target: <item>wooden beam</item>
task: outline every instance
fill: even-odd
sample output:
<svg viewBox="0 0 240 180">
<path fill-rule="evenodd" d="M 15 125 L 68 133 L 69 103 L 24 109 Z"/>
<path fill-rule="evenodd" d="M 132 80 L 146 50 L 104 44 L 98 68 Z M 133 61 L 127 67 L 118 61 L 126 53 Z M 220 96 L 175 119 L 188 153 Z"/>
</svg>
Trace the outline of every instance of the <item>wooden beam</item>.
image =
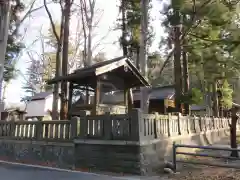
<svg viewBox="0 0 240 180">
<path fill-rule="evenodd" d="M 102 81 L 117 82 L 115 81 L 119 82 L 118 81 L 124 82 L 124 79 L 119 77 L 122 77 L 118 74 L 111 72 L 112 73 L 108 73 L 100 76 L 99 77 L 101 80 Z"/>
<path fill-rule="evenodd" d="M 100 80 L 98 77 L 96 80 L 95 94 L 94 99 L 94 104 L 93 115 L 96 115 L 97 113 L 99 103 L 100 99 L 100 90 L 101 92 L 100 87 Z"/>
<path fill-rule="evenodd" d="M 87 85 L 85 90 L 86 92 L 86 100 L 85 104 L 90 104 L 89 99 L 89 87 Z"/>
<path fill-rule="evenodd" d="M 133 108 L 133 95 L 131 87 L 130 90 L 129 88 L 127 92 L 128 102 L 128 112 L 130 112 Z"/>
<path fill-rule="evenodd" d="M 104 73 L 109 72 L 113 70 L 118 68 L 119 67 L 124 66 L 126 64 L 126 60 L 125 59 L 115 62 L 112 63 L 101 67 L 97 68 L 95 71 L 96 76 L 100 75 Z"/>
<path fill-rule="evenodd" d="M 147 80 L 136 72 L 135 71 L 135 70 L 128 65 L 128 68 L 130 71 L 134 76 L 134 78 L 135 78 L 139 81 L 140 81 L 143 86 L 149 86 L 149 84 L 147 84 Z"/>
<path fill-rule="evenodd" d="M 81 90 L 86 91 L 87 87 L 89 91 L 94 92 L 95 92 L 95 90 L 89 87 L 88 88 L 86 84 L 86 86 L 78 85 L 73 85 L 74 90 L 75 89 L 77 89 Z"/>
<path fill-rule="evenodd" d="M 129 108 L 128 107 L 128 89 L 126 87 L 124 90 L 124 103 L 125 107 Z"/>
<path fill-rule="evenodd" d="M 68 117 L 70 120 L 71 116 L 70 118 L 70 113 L 69 113 L 72 106 L 72 102 L 73 90 L 73 83 L 70 83 L 69 85 L 69 89 L 68 94 L 69 92 L 68 97 L 68 112 L 67 110 L 68 114 Z"/>
</svg>

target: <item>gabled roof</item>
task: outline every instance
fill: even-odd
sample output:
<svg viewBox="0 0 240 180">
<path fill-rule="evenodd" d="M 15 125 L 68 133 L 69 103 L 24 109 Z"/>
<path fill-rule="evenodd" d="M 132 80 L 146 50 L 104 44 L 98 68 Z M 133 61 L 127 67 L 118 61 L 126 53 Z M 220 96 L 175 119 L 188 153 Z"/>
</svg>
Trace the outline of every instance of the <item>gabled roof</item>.
<svg viewBox="0 0 240 180">
<path fill-rule="evenodd" d="M 47 92 L 42 92 L 35 94 L 32 98 L 31 96 L 31 101 L 37 100 L 41 100 L 46 98 L 53 93 L 49 91 Z"/>
<path fill-rule="evenodd" d="M 104 74 L 109 74 L 109 76 L 116 76 L 121 79 L 125 81 L 129 81 L 131 80 L 133 82 L 129 82 L 129 88 L 134 87 L 146 86 L 150 86 L 150 85 L 147 80 L 143 77 L 135 66 L 128 57 L 119 57 L 114 59 L 97 63 L 91 66 L 83 68 L 81 68 L 77 70 L 73 73 L 66 76 L 63 76 L 57 77 L 47 82 L 50 84 L 54 84 L 60 81 L 66 81 L 73 82 L 79 84 L 85 85 L 87 84 L 94 87 L 95 86 L 94 81 L 96 77 Z M 111 82 L 117 84 L 118 86 L 118 82 Z"/>
</svg>

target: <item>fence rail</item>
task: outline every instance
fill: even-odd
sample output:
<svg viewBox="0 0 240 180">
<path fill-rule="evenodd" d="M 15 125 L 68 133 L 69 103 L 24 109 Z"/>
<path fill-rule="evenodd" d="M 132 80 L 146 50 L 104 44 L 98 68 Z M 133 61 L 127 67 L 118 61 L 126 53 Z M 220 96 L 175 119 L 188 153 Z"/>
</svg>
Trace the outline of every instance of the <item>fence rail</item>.
<svg viewBox="0 0 240 180">
<path fill-rule="evenodd" d="M 127 114 L 111 114 L 107 113 L 102 115 L 89 115 L 83 114 L 79 117 L 72 117 L 76 120 L 38 121 L 22 121 L 16 122 L 0 121 L 0 137 L 6 137 L 20 139 L 30 139 L 63 140 L 71 140 L 74 138 L 86 139 L 119 140 L 128 140 L 132 141 L 147 140 L 151 140 L 195 133 L 205 132 L 210 130 L 225 129 L 229 127 L 229 119 L 225 118 L 203 117 L 189 116 L 161 115 L 157 113 L 153 114 L 144 114 L 138 109 L 134 109 Z"/>
<path fill-rule="evenodd" d="M 106 114 L 102 115 L 92 116 L 90 115 L 80 118 L 80 135 L 79 133 L 80 138 L 95 139 L 117 140 L 125 140 L 130 138 L 130 123 L 128 114 L 119 114 L 117 115 Z"/>
<path fill-rule="evenodd" d="M 206 117 L 188 116 L 183 116 L 177 115 L 179 116 L 169 115 L 160 115 L 156 113 L 157 114 L 142 114 L 140 118 L 142 118 L 141 125 L 140 131 L 142 139 L 146 139 L 149 140 L 157 138 L 177 136 L 180 135 L 204 132 L 212 130 L 225 129 L 229 128 L 229 119 L 225 118 Z"/>
<path fill-rule="evenodd" d="M 51 140 L 71 140 L 71 121 L 66 120 L 63 121 L 22 121 L 14 122 L 0 121 L 0 137 L 7 137 L 17 139 L 36 139 L 40 140 L 44 139 Z"/>
<path fill-rule="evenodd" d="M 189 164 L 204 165 L 212 166 L 229 168 L 233 168 L 240 169 L 240 165 L 219 163 L 205 162 L 198 161 L 184 160 L 177 159 L 177 155 L 184 155 L 196 157 L 206 157 L 218 159 L 236 160 L 240 160 L 240 158 L 238 157 L 225 156 L 217 155 L 213 155 L 205 153 L 190 153 L 178 151 L 176 151 L 180 148 L 199 149 L 217 151 L 217 150 L 226 151 L 235 151 L 240 152 L 240 149 L 232 148 L 217 147 L 211 146 L 203 146 L 189 145 L 177 144 L 173 143 L 173 169 L 176 173 L 177 167 L 177 163 L 185 163 Z"/>
</svg>

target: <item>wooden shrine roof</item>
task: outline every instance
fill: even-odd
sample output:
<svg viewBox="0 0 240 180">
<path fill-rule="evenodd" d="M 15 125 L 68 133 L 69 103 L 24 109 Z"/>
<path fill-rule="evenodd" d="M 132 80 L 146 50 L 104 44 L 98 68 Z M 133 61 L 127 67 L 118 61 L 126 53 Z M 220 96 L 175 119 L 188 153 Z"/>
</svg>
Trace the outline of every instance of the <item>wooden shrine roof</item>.
<svg viewBox="0 0 240 180">
<path fill-rule="evenodd" d="M 114 59 L 101 62 L 88 67 L 82 68 L 75 70 L 75 72 L 66 76 L 60 76 L 48 81 L 48 84 L 54 84 L 61 81 L 66 81 L 81 85 L 88 85 L 93 88 L 94 88 L 97 77 L 101 77 L 103 81 L 107 81 L 114 84 L 119 88 L 117 89 L 124 89 L 119 87 L 123 86 L 120 82 L 120 81 L 124 83 L 128 88 L 144 86 L 150 86 L 150 85 L 146 79 L 141 75 L 139 71 L 131 61 L 129 58 L 125 57 L 119 57 Z"/>
</svg>

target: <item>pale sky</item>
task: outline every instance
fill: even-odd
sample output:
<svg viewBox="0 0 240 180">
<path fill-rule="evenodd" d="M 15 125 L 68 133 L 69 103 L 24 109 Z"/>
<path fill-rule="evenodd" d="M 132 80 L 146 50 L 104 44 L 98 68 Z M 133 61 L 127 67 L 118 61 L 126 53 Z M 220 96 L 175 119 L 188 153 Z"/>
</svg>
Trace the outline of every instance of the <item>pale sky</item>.
<svg viewBox="0 0 240 180">
<path fill-rule="evenodd" d="M 118 45 L 112 43 L 117 41 L 120 35 L 119 32 L 115 31 L 108 32 L 111 27 L 113 28 L 114 24 L 116 24 L 116 19 L 119 14 L 119 10 L 117 6 L 117 0 L 97 0 L 97 9 L 100 9 L 104 12 L 100 21 L 97 29 L 95 29 L 96 35 L 94 39 L 96 41 L 104 35 L 108 35 L 104 40 L 101 45 L 98 49 L 106 53 L 107 57 L 110 59 L 121 55 L 122 52 Z M 18 60 L 17 67 L 19 69 L 25 74 L 27 68 L 29 64 L 27 62 L 29 59 L 25 52 L 29 50 L 41 52 L 40 43 L 35 43 L 33 46 L 32 44 L 39 36 L 41 27 L 45 33 L 49 26 L 49 21 L 44 9 L 42 9 L 32 15 L 31 19 L 25 21 L 22 29 L 27 28 L 26 34 L 23 42 L 26 44 L 27 50 L 23 51 L 20 59 Z M 16 80 L 12 80 L 11 84 L 8 87 L 6 94 L 6 102 L 13 102 L 15 103 L 20 101 L 21 97 L 23 97 L 25 93 L 22 87 L 24 82 L 23 77 L 19 75 Z M 155 34 L 156 34 L 154 40 L 151 50 L 152 51 L 158 50 L 160 39 L 163 33 L 163 29 L 160 26 L 159 0 L 153 0 L 153 7 L 151 15 L 154 20 L 152 24 L 154 28 Z M 53 11 L 52 11 L 54 19 L 60 18 L 59 13 L 56 9 L 56 4 L 50 7 Z M 74 27 L 76 19 L 73 18 L 70 30 L 75 29 Z"/>
</svg>

